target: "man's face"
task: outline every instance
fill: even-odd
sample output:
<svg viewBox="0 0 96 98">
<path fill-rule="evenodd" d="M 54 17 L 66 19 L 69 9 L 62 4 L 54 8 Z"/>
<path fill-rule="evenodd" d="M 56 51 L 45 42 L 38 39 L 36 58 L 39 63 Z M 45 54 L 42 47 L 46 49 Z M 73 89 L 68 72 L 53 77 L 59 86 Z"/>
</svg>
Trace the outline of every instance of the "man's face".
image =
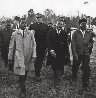
<svg viewBox="0 0 96 98">
<path fill-rule="evenodd" d="M 85 30 L 86 28 L 86 22 L 82 22 L 80 25 L 81 29 Z"/>
<path fill-rule="evenodd" d="M 62 29 L 62 21 L 57 21 L 57 29 L 60 30 Z"/>
<path fill-rule="evenodd" d="M 6 26 L 6 21 L 4 21 L 1 23 L 1 24 L 3 30 Z"/>
<path fill-rule="evenodd" d="M 26 20 L 21 20 L 20 25 L 21 29 L 24 30 L 25 30 L 27 25 Z"/>
<path fill-rule="evenodd" d="M 8 23 L 7 22 L 6 27 L 7 30 L 11 30 L 11 25 L 12 24 Z"/>
</svg>

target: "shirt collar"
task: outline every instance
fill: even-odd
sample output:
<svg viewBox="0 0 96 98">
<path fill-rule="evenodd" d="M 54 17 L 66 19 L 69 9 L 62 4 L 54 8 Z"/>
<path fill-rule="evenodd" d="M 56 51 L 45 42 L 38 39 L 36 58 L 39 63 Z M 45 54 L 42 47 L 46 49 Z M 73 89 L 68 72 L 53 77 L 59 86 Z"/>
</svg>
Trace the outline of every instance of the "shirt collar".
<svg viewBox="0 0 96 98">
<path fill-rule="evenodd" d="M 81 29 L 79 30 L 83 33 L 85 33 L 86 30 L 82 31 Z"/>
<path fill-rule="evenodd" d="M 18 28 L 18 33 L 21 33 L 23 37 L 23 30 L 19 29 Z M 25 35 L 26 30 L 25 28 L 24 33 Z"/>
</svg>

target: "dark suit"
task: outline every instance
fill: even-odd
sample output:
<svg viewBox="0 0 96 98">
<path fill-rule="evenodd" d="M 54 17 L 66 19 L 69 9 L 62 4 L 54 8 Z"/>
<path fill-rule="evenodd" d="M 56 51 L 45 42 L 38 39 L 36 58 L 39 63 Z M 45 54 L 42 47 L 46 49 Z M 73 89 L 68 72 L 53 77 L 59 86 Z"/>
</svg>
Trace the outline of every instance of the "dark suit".
<svg viewBox="0 0 96 98">
<path fill-rule="evenodd" d="M 47 49 L 46 37 L 48 30 L 48 26 L 46 24 L 42 23 L 33 23 L 35 24 L 31 24 L 29 28 L 29 30 L 34 30 L 35 32 L 36 48 L 36 50 L 37 56 L 35 66 L 35 76 L 39 77 L 40 75 L 41 68 L 43 63 L 45 53 L 46 47 Z"/>
<path fill-rule="evenodd" d="M 9 45 L 11 36 L 13 32 L 13 30 L 10 30 L 4 29 L 0 31 L 1 43 L 1 55 L 4 60 L 5 64 L 9 63 L 8 62 L 8 57 Z"/>
<path fill-rule="evenodd" d="M 49 31 L 47 35 L 47 43 L 50 57 L 51 61 L 52 69 L 55 75 L 56 75 L 59 70 L 60 70 L 63 75 L 64 72 L 64 65 L 66 61 L 66 57 L 68 54 L 68 46 L 67 39 L 68 37 L 65 31 L 63 29 L 58 35 L 57 30 L 53 29 Z M 50 53 L 51 50 L 54 50 L 56 54 L 56 57 L 53 57 Z"/>
</svg>

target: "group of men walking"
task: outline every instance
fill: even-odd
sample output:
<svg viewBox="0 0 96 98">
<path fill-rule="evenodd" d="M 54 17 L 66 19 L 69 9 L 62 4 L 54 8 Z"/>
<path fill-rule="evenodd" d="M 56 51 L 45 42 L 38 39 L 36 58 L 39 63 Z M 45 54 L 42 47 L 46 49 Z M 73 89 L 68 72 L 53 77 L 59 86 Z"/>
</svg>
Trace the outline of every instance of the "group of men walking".
<svg viewBox="0 0 96 98">
<path fill-rule="evenodd" d="M 40 74 L 44 58 L 46 49 L 48 50 L 48 54 L 47 65 L 51 65 L 53 72 L 55 81 L 57 78 L 58 80 L 58 75 L 59 73 L 61 77 L 62 76 L 64 75 L 64 65 L 66 65 L 70 63 L 69 44 L 69 35 L 67 35 L 71 32 L 66 28 L 64 21 L 63 22 L 59 19 L 56 24 L 56 27 L 51 27 L 46 24 L 42 22 L 42 15 L 38 13 L 36 15 L 37 22 L 30 25 L 29 28 L 26 29 L 27 23 L 25 18 L 21 18 L 20 21 L 20 28 L 15 31 L 8 29 L 9 23 L 6 25 L 7 27 L 4 32 L 3 30 L 0 31 L 1 41 L 2 46 L 1 47 L 1 55 L 4 59 L 5 65 L 8 65 L 12 67 L 12 63 L 13 64 L 13 68 L 14 69 L 10 68 L 16 75 L 19 75 L 19 80 L 21 91 L 20 96 L 23 98 L 26 96 L 26 89 L 25 84 L 28 71 L 31 70 L 32 64 L 30 63 L 34 63 L 35 71 L 35 77 L 36 81 L 42 80 L 41 79 L 41 74 Z M 80 27 L 73 33 L 71 43 L 71 47 L 73 56 L 72 73 L 72 80 L 76 80 L 77 76 L 77 74 L 80 64 L 82 63 L 83 76 L 82 77 L 83 88 L 86 89 L 89 85 L 90 67 L 89 68 L 90 58 L 90 50 L 93 44 L 93 37 L 96 36 L 96 34 L 86 29 L 86 25 L 87 21 L 86 19 L 83 19 L 79 20 L 79 25 Z"/>
</svg>

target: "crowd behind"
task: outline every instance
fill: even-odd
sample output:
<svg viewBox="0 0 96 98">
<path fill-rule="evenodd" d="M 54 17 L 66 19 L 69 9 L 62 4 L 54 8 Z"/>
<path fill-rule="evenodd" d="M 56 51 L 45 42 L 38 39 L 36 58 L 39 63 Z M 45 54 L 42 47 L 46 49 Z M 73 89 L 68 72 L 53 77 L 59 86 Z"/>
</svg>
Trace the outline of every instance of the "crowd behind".
<svg viewBox="0 0 96 98">
<path fill-rule="evenodd" d="M 34 18 L 37 19 L 33 21 L 27 18 L 23 17 L 21 18 L 17 16 L 14 19 L 15 25 L 12 26 L 12 25 L 9 20 L 5 21 L 2 21 L 2 27 L 4 23 L 5 24 L 5 28 L 3 28 L 0 32 L 0 42 L 1 52 L 1 56 L 4 61 L 5 65 L 5 67 L 8 67 L 10 71 L 19 76 L 19 80 L 21 92 L 20 93 L 21 98 L 25 98 L 26 96 L 26 80 L 27 74 L 30 69 L 31 72 L 32 68 L 33 63 L 34 63 L 35 73 L 35 78 L 36 82 L 42 81 L 41 75 L 41 71 L 45 56 L 46 57 L 47 56 L 46 66 L 52 65 L 51 66 L 53 73 L 53 79 L 56 83 L 58 79 L 58 78 L 62 77 L 63 79 L 64 75 L 64 67 L 65 65 L 70 66 L 72 66 L 72 75 L 71 79 L 72 81 L 76 81 L 77 77 L 77 75 L 80 65 L 83 72 L 82 79 L 82 86 L 83 90 L 89 90 L 90 67 L 89 65 L 90 61 L 90 56 L 92 52 L 93 44 L 94 44 L 93 37 L 96 37 L 96 32 L 94 32 L 86 27 L 87 23 L 87 19 L 83 18 L 78 21 L 79 26 L 73 34 L 71 34 L 71 28 L 66 25 L 66 21 L 63 17 L 59 17 L 57 20 L 55 26 L 51 21 L 47 24 L 43 23 L 42 20 L 42 14 L 38 13 L 37 13 Z M 69 46 L 71 43 L 71 47 L 73 58 L 73 63 L 71 63 L 70 57 Z M 31 11 L 28 13 L 30 16 L 30 12 L 33 13 Z"/>
</svg>

